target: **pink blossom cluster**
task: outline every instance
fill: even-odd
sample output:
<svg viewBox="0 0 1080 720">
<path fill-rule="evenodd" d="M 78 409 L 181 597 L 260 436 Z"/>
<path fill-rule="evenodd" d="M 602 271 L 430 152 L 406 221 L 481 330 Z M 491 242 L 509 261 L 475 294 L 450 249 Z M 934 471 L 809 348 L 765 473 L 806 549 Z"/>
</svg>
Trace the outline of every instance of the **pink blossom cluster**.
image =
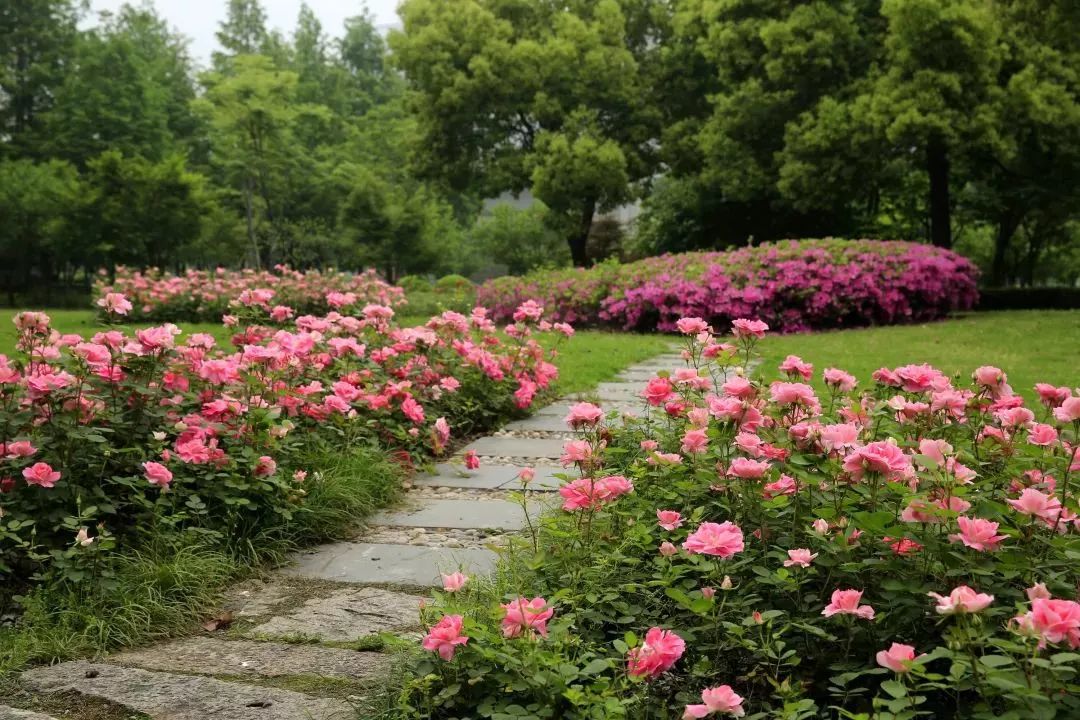
<svg viewBox="0 0 1080 720">
<path fill-rule="evenodd" d="M 524 298 L 537 298 L 560 319 L 577 324 L 604 325 L 628 329 L 673 331 L 682 317 L 701 317 L 719 328 L 737 318 L 757 318 L 779 332 L 924 321 L 942 317 L 952 311 L 972 308 L 977 298 L 977 269 L 969 260 L 951 251 L 909 242 L 829 239 L 779 242 L 724 252 L 701 252 L 659 256 L 620 266 L 605 264 L 595 268 L 537 272 L 524 277 L 499 278 L 486 283 L 478 289 L 478 301 L 492 308 L 496 318 L 508 318 Z"/>
<path fill-rule="evenodd" d="M 592 403 L 574 404 L 564 420 L 576 436 L 563 444 L 562 511 L 551 515 L 532 539 L 534 555 L 514 559 L 513 590 L 499 605 L 502 631 L 473 605 L 467 651 L 439 669 L 440 683 L 417 686 L 425 699 L 444 688 L 482 687 L 443 716 L 486 699 L 554 714 L 560 700 L 548 696 L 552 674 L 599 676 L 588 687 L 606 689 L 602 695 L 582 695 L 581 708 L 628 700 L 640 717 L 680 710 L 683 718 L 779 716 L 797 705 L 816 718 L 835 708 L 853 716 L 867 709 L 905 708 L 916 692 L 936 718 L 974 718 L 963 709 L 985 702 L 1023 718 L 1033 697 L 1044 707 L 1062 705 L 1062 718 L 1075 715 L 1072 679 L 1080 666 L 1080 580 L 1075 561 L 1080 545 L 1080 388 L 1046 384 L 1014 389 L 1005 371 L 987 363 L 963 378 L 922 363 L 880 368 L 867 379 L 790 354 L 777 367 L 747 374 L 745 360 L 771 323 L 735 317 L 729 337 L 720 337 L 714 324 L 695 316 L 677 318 L 686 366 L 659 373 L 642 383 L 639 411 L 618 419 Z M 821 682 L 820 669 L 847 668 L 852 701 Z M 446 583 L 444 617 L 458 617 L 456 583 Z M 436 652 L 439 621 L 424 646 Z"/>
<path fill-rule="evenodd" d="M 520 321 L 499 329 L 479 307 L 469 316 L 447 311 L 418 327 L 396 327 L 389 307 L 369 305 L 350 315 L 347 310 L 296 317 L 289 328 L 253 324 L 237 330 L 232 347 L 218 347 L 214 337 L 200 333 L 185 336 L 176 325 L 165 324 L 128 333 L 105 328 L 89 337 L 53 331 L 47 314 L 28 311 L 15 316 L 20 358 L 0 357 L 0 515 L 34 530 L 38 547 L 64 547 L 71 540 L 62 518 L 75 515 L 113 535 L 155 525 L 148 517 L 178 511 L 212 525 L 244 512 L 292 513 L 302 506 L 307 472 L 292 455 L 300 446 L 321 440 L 338 444 L 374 441 L 403 457 L 444 454 L 459 422 L 467 428 L 476 421 L 459 408 L 480 407 L 490 417 L 527 407 L 558 376 L 550 354 L 539 342 L 542 309 L 532 303 Z M 0 541 L 0 560 L 8 567 L 25 563 L 27 550 L 10 536 Z M 253 308 L 253 315 L 268 320 L 272 307 Z M 114 310 L 124 308 L 123 296 L 107 300 Z"/>
<path fill-rule="evenodd" d="M 112 280 L 101 270 L 95 286 L 96 305 L 102 313 L 124 316 L 134 321 L 219 322 L 238 307 L 255 306 L 266 308 L 274 323 L 283 324 L 297 316 L 310 314 L 321 315 L 333 310 L 372 304 L 393 307 L 405 304 L 404 290 L 384 282 L 372 269 L 357 274 L 319 270 L 297 271 L 280 264 L 271 271 L 247 269 L 235 271 L 222 268 L 211 270 L 190 270 L 178 275 L 153 268 L 141 271 L 121 266 L 116 269 Z"/>
</svg>

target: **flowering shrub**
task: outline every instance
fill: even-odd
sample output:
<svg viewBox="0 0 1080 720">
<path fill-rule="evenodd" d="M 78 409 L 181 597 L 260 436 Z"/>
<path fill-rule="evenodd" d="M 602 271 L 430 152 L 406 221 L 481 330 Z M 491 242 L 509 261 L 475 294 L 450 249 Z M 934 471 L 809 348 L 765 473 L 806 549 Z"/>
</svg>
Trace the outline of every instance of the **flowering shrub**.
<svg viewBox="0 0 1080 720">
<path fill-rule="evenodd" d="M 107 552 L 116 543 L 167 532 L 189 531 L 240 541 L 304 512 L 305 485 L 318 481 L 296 459 L 304 449 L 325 445 L 340 453 L 354 445 L 377 443 L 406 457 L 442 454 L 453 434 L 466 435 L 532 403 L 558 372 L 534 336 L 538 328 L 548 329 L 538 305 L 526 304 L 502 337 L 480 307 L 469 317 L 447 311 L 419 327 L 395 327 L 391 307 L 350 303 L 324 316 L 300 315 L 288 329 L 242 322 L 266 320 L 276 309 L 256 304 L 243 308 L 232 349 L 217 349 L 213 337 L 199 333 L 178 341 L 179 329 L 172 323 L 136 331 L 132 337 L 112 328 L 88 338 L 54 332 L 45 313 L 27 312 L 16 315 L 21 358 L 0 357 L 0 568 L 9 592 L 34 573 L 54 569 L 70 580 L 105 577 Z M 120 316 L 130 308 L 123 296 L 106 294 L 109 306 Z"/>
<path fill-rule="evenodd" d="M 642 391 L 644 418 L 609 424 L 591 406 L 574 406 L 566 422 L 579 436 L 567 442 L 562 508 L 512 554 L 496 592 L 455 579 L 426 611 L 429 621 L 454 617 L 454 657 L 423 653 L 402 699 L 416 717 L 663 718 L 1080 718 L 1076 680 L 1080 667 L 1080 497 L 1080 391 L 1039 384 L 1026 400 L 1009 386 L 1005 371 L 987 366 L 976 369 L 970 382 L 958 382 L 925 364 L 879 369 L 870 380 L 788 357 L 774 381 L 743 376 L 765 323 L 736 320 L 734 341 L 721 341 L 702 320 L 684 319 L 686 369 L 658 375 Z M 523 612 L 544 611 L 544 630 L 499 633 L 499 622 L 520 624 L 505 600 L 535 596 Z M 816 375 L 827 378 L 821 395 L 803 381 Z M 614 477 L 618 493 L 600 491 Z"/>
<path fill-rule="evenodd" d="M 242 303 L 287 307 L 296 315 L 313 314 L 321 315 L 335 309 L 358 304 L 362 306 L 370 303 L 395 307 L 405 303 L 404 291 L 381 280 L 373 270 L 355 274 L 311 270 L 302 272 L 278 265 L 273 272 L 247 269 L 235 271 L 219 268 L 213 271 L 189 270 L 182 275 L 163 273 L 156 269 L 140 271 L 118 266 L 112 284 L 102 275 L 95 284 L 96 307 L 104 318 L 111 312 L 109 296 L 124 297 L 130 304 L 127 314 L 134 321 L 208 322 L 215 323 Z"/>
<path fill-rule="evenodd" d="M 496 318 L 508 317 L 524 298 L 537 299 L 559 319 L 576 324 L 606 325 L 626 329 L 673 331 L 678 318 L 696 316 L 718 325 L 742 317 L 757 317 L 782 332 L 938 319 L 955 310 L 972 308 L 977 298 L 975 266 L 960 255 L 928 245 L 893 241 L 848 241 L 831 239 L 777 242 L 725 252 L 699 252 L 655 257 L 624 265 L 604 264 L 588 270 L 541 271 L 522 277 L 504 277 L 487 282 L 478 289 L 478 302 L 492 308 Z"/>
</svg>

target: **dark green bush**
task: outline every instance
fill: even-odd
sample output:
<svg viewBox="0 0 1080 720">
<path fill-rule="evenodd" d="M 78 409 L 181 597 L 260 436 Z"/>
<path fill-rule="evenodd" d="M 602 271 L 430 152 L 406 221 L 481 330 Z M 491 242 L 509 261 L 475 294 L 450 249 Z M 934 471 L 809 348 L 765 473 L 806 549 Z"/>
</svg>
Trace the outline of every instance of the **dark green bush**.
<svg viewBox="0 0 1080 720">
<path fill-rule="evenodd" d="M 980 290 L 980 299 L 976 309 L 986 311 L 992 310 L 1043 309 L 1061 310 L 1080 309 L 1080 288 L 1070 287 L 1030 287 L 1026 288 L 988 288 Z"/>
</svg>

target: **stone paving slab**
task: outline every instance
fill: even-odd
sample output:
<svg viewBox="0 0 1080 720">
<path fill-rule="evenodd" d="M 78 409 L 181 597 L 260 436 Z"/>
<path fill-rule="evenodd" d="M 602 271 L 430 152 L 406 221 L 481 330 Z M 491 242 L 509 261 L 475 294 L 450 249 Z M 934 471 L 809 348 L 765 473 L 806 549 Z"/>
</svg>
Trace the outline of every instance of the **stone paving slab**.
<svg viewBox="0 0 1080 720">
<path fill-rule="evenodd" d="M 470 529 L 522 530 L 527 526 L 524 511 L 518 503 L 506 500 L 425 499 L 415 507 L 398 510 L 380 512 L 370 519 L 369 524 L 377 526 Z M 543 509 L 538 503 L 530 509 L 530 515 L 535 518 Z"/>
<path fill-rule="evenodd" d="M 653 369 L 643 369 L 629 368 L 616 375 L 618 381 L 630 383 L 638 383 L 641 387 L 649 380 L 655 377 L 657 370 Z"/>
<path fill-rule="evenodd" d="M 486 456 L 557 459 L 561 457 L 565 440 L 556 438 L 522 438 L 499 436 L 489 436 L 478 439 L 465 448 L 466 451 L 471 450 L 482 456 Z"/>
<path fill-rule="evenodd" d="M 642 401 L 641 393 L 644 388 L 644 384 L 627 382 L 627 383 L 607 382 L 598 384 L 595 394 L 602 400 L 633 403 Z"/>
<path fill-rule="evenodd" d="M 249 637 L 266 637 L 275 638 L 300 636 L 326 642 L 349 642 L 374 634 L 412 630 L 419 626 L 419 607 L 424 597 L 378 588 L 345 585 L 324 596 L 309 598 L 300 606 L 269 619 L 246 633 Z M 324 548 L 314 555 L 321 555 Z"/>
<path fill-rule="evenodd" d="M 342 701 L 315 697 L 297 692 L 228 682 L 206 677 L 162 673 L 98 663 L 76 661 L 28 671 L 21 677 L 30 688 L 39 692 L 55 692 L 70 691 L 111 701 L 148 715 L 155 720 L 355 720 L 356 710 Z"/>
<path fill-rule="evenodd" d="M 653 372 L 661 370 L 673 370 L 687 367 L 687 362 L 680 357 L 679 358 L 661 359 L 650 361 L 626 368 L 621 372 L 633 372 L 637 373 L 644 372 Z"/>
<path fill-rule="evenodd" d="M 436 465 L 434 474 L 417 475 L 412 481 L 416 487 L 443 487 L 473 489 L 520 489 L 520 483 L 517 476 L 522 467 L 511 465 L 497 465 L 485 462 L 476 470 L 465 470 L 460 466 L 445 464 Z M 532 490 L 546 490 L 557 489 L 561 483 L 554 475 L 557 469 L 548 467 L 537 467 L 534 481 L 528 486 Z"/>
<path fill-rule="evenodd" d="M 391 661 L 384 654 L 373 652 L 363 652 L 305 644 L 288 644 L 242 640 L 227 640 L 209 637 L 192 637 L 172 641 L 144 649 L 128 651 L 113 655 L 108 658 L 109 663 L 150 670 L 204 675 L 270 677 L 309 675 L 364 681 L 378 678 L 384 675 Z"/>
<path fill-rule="evenodd" d="M 555 474 L 567 474 L 572 480 L 578 476 L 573 468 L 566 469 L 553 467 L 536 467 L 534 480 L 528 486 L 528 492 L 550 492 L 557 491 L 565 482 Z M 521 482 L 516 477 L 499 489 L 505 490 L 522 490 Z M 536 517 L 530 503 L 530 514 L 534 522 Z M 548 498 L 544 498 L 541 502 L 548 502 Z"/>
<path fill-rule="evenodd" d="M 370 585 L 396 585 L 412 587 L 437 587 L 442 585 L 440 573 L 448 573 L 460 569 L 471 575 L 484 574 L 494 569 L 498 555 L 491 550 L 471 548 L 461 549 L 435 548 L 420 546 L 365 543 L 335 543 L 320 547 L 317 552 L 296 556 L 292 565 L 281 570 L 289 574 L 336 581 Z"/>
<path fill-rule="evenodd" d="M 514 421 L 505 425 L 502 429 L 511 432 L 567 432 L 571 431 L 564 421 L 565 415 L 549 415 L 538 414 L 525 419 Z"/>
<path fill-rule="evenodd" d="M 40 713 L 32 711 L 13 708 L 6 706 L 0 706 L 0 720 L 57 720 L 54 717 Z"/>
<path fill-rule="evenodd" d="M 642 407 L 642 401 L 640 400 L 633 402 L 625 402 L 611 401 L 599 403 L 605 414 L 615 411 L 620 413 L 627 412 L 640 414 Z M 571 401 L 562 401 L 545 407 L 538 410 L 535 416 L 543 416 L 556 417 L 560 419 L 564 418 L 569 412 L 570 407 L 578 401 L 575 400 Z"/>
</svg>

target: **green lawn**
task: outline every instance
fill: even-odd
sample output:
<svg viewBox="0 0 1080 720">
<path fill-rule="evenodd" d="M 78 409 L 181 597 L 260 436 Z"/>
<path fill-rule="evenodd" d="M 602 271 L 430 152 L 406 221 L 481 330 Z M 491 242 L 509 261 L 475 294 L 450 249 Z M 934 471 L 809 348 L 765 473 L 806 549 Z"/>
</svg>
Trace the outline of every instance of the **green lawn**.
<svg viewBox="0 0 1080 720">
<path fill-rule="evenodd" d="M 1075 386 L 1080 385 L 1080 311 L 1007 311 L 972 314 L 934 323 L 767 337 L 761 344 L 765 377 L 772 379 L 775 367 L 789 354 L 795 354 L 814 364 L 816 378 L 825 367 L 837 367 L 855 374 L 862 384 L 869 382 L 871 372 L 882 366 L 894 367 L 911 363 L 928 363 L 944 371 L 967 379 L 974 368 L 984 365 L 994 365 L 1006 371 L 1011 385 L 1019 393 L 1031 397 L 1033 385 L 1038 382 Z"/>
<path fill-rule="evenodd" d="M 96 314 L 90 310 L 54 309 L 56 310 L 43 310 L 51 317 L 53 329 L 65 334 L 76 333 L 87 337 L 106 328 L 97 321 Z M 0 353 L 12 354 L 18 335 L 11 318 L 21 310 L 13 309 L 0 310 Z M 185 337 L 190 333 L 208 333 L 214 336 L 220 344 L 227 344 L 234 332 L 220 324 L 200 323 L 185 323 L 180 325 L 185 334 L 180 337 Z M 120 326 L 123 330 L 128 331 L 149 326 L 154 323 L 137 324 Z"/>
<path fill-rule="evenodd" d="M 613 379 L 618 372 L 624 368 L 677 347 L 675 338 L 669 336 L 593 331 L 579 331 L 568 341 L 564 341 L 559 349 L 559 356 L 555 361 L 559 369 L 558 391 L 565 394 L 585 392 L 593 388 L 597 383 Z"/>
</svg>

